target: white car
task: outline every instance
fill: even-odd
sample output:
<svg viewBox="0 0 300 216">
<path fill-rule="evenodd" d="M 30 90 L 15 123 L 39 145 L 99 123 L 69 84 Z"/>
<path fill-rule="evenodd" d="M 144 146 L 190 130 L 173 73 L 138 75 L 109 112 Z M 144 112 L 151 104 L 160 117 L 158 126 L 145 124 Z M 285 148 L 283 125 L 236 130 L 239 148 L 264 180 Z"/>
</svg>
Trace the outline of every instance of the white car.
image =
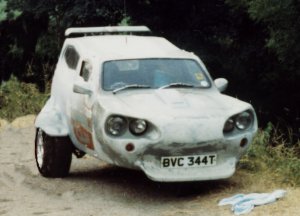
<svg viewBox="0 0 300 216">
<path fill-rule="evenodd" d="M 142 170 L 153 181 L 169 182 L 209 180 L 227 178 L 233 175 L 236 169 L 236 165 L 251 143 L 257 130 L 257 119 L 253 107 L 248 103 L 220 93 L 227 87 L 227 79 L 219 78 L 213 81 L 202 61 L 195 54 L 180 49 L 164 38 L 149 36 L 138 36 L 137 32 L 148 32 L 149 28 L 142 26 L 129 26 L 127 27 L 107 27 L 71 28 L 66 30 L 66 37 L 56 68 L 51 89 L 51 96 L 36 119 L 35 125 L 37 129 L 35 144 L 35 154 L 38 170 L 44 177 L 65 177 L 69 172 L 73 152 L 79 157 L 87 154 L 111 164 L 132 169 Z"/>
</svg>

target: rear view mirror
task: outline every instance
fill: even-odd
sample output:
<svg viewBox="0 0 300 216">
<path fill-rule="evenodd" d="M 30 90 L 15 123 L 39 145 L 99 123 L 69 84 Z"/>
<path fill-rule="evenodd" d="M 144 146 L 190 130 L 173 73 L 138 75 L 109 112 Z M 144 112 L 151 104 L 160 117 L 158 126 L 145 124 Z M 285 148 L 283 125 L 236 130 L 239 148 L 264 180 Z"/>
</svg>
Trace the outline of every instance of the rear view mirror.
<svg viewBox="0 0 300 216">
<path fill-rule="evenodd" d="M 225 91 L 228 85 L 228 81 L 224 78 L 218 78 L 214 80 L 214 82 L 219 91 L 221 92 Z"/>
</svg>

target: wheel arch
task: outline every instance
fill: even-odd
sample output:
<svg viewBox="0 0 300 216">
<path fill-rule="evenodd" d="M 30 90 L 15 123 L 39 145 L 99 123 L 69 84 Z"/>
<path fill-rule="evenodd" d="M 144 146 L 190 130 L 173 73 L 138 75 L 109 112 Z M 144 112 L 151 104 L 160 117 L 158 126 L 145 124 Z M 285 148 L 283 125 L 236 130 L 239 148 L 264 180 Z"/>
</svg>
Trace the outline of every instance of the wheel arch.
<svg viewBox="0 0 300 216">
<path fill-rule="evenodd" d="M 66 117 L 58 105 L 50 98 L 45 105 L 41 111 L 37 116 L 36 120 L 35 121 L 35 126 L 36 128 L 40 128 L 47 134 L 51 136 L 69 136 L 69 130 Z"/>
</svg>

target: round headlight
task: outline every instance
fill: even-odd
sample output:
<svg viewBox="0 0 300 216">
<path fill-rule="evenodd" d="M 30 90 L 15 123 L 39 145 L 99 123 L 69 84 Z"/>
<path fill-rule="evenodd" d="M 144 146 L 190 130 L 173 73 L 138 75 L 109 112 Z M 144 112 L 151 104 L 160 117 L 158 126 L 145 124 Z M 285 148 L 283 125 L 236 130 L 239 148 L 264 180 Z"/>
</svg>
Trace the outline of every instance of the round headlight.
<svg viewBox="0 0 300 216">
<path fill-rule="evenodd" d="M 223 130 L 223 132 L 231 132 L 234 128 L 234 120 L 231 118 L 229 118 L 225 123 Z"/>
<path fill-rule="evenodd" d="M 129 125 L 129 128 L 132 134 L 136 135 L 140 135 L 144 133 L 146 131 L 147 127 L 147 122 L 145 120 L 139 119 L 135 119 L 137 120 L 132 120 Z"/>
<path fill-rule="evenodd" d="M 249 128 L 250 124 L 251 126 L 252 121 L 252 117 L 250 113 L 248 112 L 243 112 L 239 114 L 238 114 L 235 120 L 236 127 L 241 130 L 245 130 L 245 129 Z"/>
<path fill-rule="evenodd" d="M 106 131 L 111 135 L 115 136 L 119 136 L 123 134 L 126 131 L 127 123 L 125 119 L 121 117 L 117 116 L 113 116 L 109 118 L 108 119 L 106 123 Z"/>
</svg>

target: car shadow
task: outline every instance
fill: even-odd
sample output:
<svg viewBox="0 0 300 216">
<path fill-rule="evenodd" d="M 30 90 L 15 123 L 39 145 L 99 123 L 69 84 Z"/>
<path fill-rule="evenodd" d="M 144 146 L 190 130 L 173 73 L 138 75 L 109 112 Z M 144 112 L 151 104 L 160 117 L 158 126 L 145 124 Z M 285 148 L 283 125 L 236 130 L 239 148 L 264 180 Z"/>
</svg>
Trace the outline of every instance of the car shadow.
<svg viewBox="0 0 300 216">
<path fill-rule="evenodd" d="M 152 181 L 141 171 L 131 170 L 110 165 L 104 165 L 82 170 L 82 168 L 72 172 L 68 178 L 76 181 L 84 182 L 89 185 L 94 184 L 95 190 L 99 187 L 102 189 L 101 195 L 105 189 L 107 193 L 115 193 L 115 195 L 125 194 L 129 198 L 141 201 L 144 200 L 154 199 L 160 196 L 160 201 L 165 200 L 172 200 L 180 198 L 193 198 L 207 195 L 219 192 L 230 187 L 234 187 L 235 183 L 229 180 L 219 180 L 195 182 L 165 183 Z"/>
</svg>

